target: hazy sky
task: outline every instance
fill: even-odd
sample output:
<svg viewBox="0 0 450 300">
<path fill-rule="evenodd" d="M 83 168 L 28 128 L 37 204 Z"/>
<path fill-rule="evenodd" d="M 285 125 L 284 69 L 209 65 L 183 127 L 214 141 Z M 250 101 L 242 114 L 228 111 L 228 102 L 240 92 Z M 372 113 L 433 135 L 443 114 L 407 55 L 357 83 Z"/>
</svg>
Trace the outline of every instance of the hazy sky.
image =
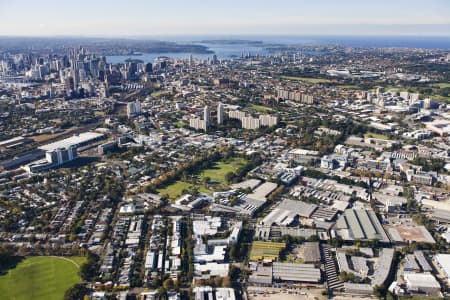
<svg viewBox="0 0 450 300">
<path fill-rule="evenodd" d="M 450 36 L 450 0 L 261 0 L 120 0 L 0 0 L 0 35 L 15 35 L 38 36 L 61 35 L 107 36 L 182 35 L 220 34 L 232 35 L 239 34 L 332 35 L 441 35 Z"/>
</svg>

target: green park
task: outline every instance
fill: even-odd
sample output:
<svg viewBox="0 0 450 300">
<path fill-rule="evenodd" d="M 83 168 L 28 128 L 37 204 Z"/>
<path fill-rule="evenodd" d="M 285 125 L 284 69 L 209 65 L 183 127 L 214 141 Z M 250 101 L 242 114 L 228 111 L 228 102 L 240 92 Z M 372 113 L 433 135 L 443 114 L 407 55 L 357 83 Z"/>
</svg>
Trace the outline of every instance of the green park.
<svg viewBox="0 0 450 300">
<path fill-rule="evenodd" d="M 49 257 L 39 256 L 37 257 L 27 257 L 17 264 L 15 268 L 7 270 L 0 277 L 0 298 L 14 300 L 25 300 L 29 299 L 38 300 L 59 300 L 64 298 L 65 292 L 75 284 L 81 282 L 78 272 L 80 267 L 87 259 L 83 257 Z"/>
<path fill-rule="evenodd" d="M 210 194 L 215 190 L 219 190 L 227 187 L 227 174 L 236 172 L 239 169 L 243 167 L 247 164 L 247 160 L 240 158 L 233 158 L 226 161 L 221 161 L 214 163 L 212 167 L 203 170 L 189 178 L 184 178 L 176 181 L 164 187 L 157 190 L 160 195 L 167 195 L 169 199 L 174 200 L 185 192 L 194 189 L 202 193 Z"/>
</svg>

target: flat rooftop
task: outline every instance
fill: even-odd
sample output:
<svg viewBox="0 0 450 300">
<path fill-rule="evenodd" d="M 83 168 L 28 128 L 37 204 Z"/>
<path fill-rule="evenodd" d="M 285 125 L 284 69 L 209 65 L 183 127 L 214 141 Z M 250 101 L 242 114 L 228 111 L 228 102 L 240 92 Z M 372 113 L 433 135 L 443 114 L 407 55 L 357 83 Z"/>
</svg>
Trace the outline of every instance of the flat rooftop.
<svg viewBox="0 0 450 300">
<path fill-rule="evenodd" d="M 254 190 L 252 194 L 247 195 L 247 199 L 248 198 L 265 201 L 266 200 L 266 196 L 268 195 L 278 187 L 279 186 L 275 183 L 269 182 L 265 182 Z"/>
<path fill-rule="evenodd" d="M 253 190 L 254 189 L 261 183 L 261 180 L 255 179 L 250 179 L 245 181 L 231 185 L 232 190 L 233 189 L 237 189 L 242 188 L 240 189 L 245 189 L 249 188 Z"/>
<path fill-rule="evenodd" d="M 361 209 L 347 209 L 339 219 L 338 219 L 334 228 L 341 237 L 346 240 L 370 240 L 377 239 L 383 242 L 389 242 L 389 239 L 383 228 L 376 215 L 373 211 L 369 210 Z"/>
<path fill-rule="evenodd" d="M 39 147 L 39 149 L 41 149 L 45 151 L 52 151 L 60 148 L 64 148 L 66 149 L 72 146 L 78 146 L 100 138 L 104 136 L 104 135 L 99 133 L 93 132 L 84 132 L 86 133 L 81 133 L 65 139 L 49 144 Z"/>
<path fill-rule="evenodd" d="M 396 242 L 407 242 L 412 241 L 429 243 L 434 244 L 435 240 L 429 232 L 424 226 L 396 226 L 388 229 L 389 234 L 392 240 Z"/>
</svg>

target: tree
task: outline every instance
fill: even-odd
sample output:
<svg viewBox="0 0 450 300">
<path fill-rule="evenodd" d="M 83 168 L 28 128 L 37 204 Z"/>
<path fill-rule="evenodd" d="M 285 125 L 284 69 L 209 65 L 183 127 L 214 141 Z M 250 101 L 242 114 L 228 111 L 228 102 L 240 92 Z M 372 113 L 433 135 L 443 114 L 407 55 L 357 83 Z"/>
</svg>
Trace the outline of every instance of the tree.
<svg viewBox="0 0 450 300">
<path fill-rule="evenodd" d="M 165 298 L 167 294 L 167 289 L 164 287 L 162 286 L 157 289 L 159 290 L 157 290 L 160 295 L 161 299 L 167 299 Z"/>
<path fill-rule="evenodd" d="M 159 277 L 154 277 L 152 280 L 151 285 L 155 288 L 161 286 L 161 279 L 160 281 Z"/>
<path fill-rule="evenodd" d="M 91 253 L 89 253 L 85 264 L 81 265 L 79 273 L 81 278 L 86 281 L 92 281 L 96 274 L 97 270 L 97 262 L 98 258 L 95 254 Z"/>
<path fill-rule="evenodd" d="M 217 287 L 221 287 L 222 285 L 223 280 L 222 279 L 222 278 L 218 276 L 214 278 L 213 283 L 214 281 L 214 286 Z"/>
<path fill-rule="evenodd" d="M 236 175 L 232 172 L 228 172 L 227 174 L 226 172 L 225 179 L 228 185 L 229 184 L 233 181 L 233 179 L 235 176 Z"/>
<path fill-rule="evenodd" d="M 229 277 L 223 277 L 222 280 L 222 286 L 225 287 L 231 287 L 231 281 Z"/>
<path fill-rule="evenodd" d="M 0 249 L 0 269 L 3 269 L 9 266 L 14 257 L 14 252 L 12 248 L 10 248 L 5 244 L 4 243 Z"/>
<path fill-rule="evenodd" d="M 386 288 L 382 285 L 376 285 L 374 288 L 374 295 L 379 298 L 382 299 L 384 299 L 384 297 L 386 294 Z"/>
<path fill-rule="evenodd" d="M 206 186 L 209 182 L 210 184 L 211 178 L 207 176 L 206 176 L 203 178 L 203 182 Z"/>
<path fill-rule="evenodd" d="M 89 290 L 82 284 L 75 284 L 74 286 L 70 288 L 66 291 L 64 296 L 64 300 L 78 300 L 83 299 L 85 295 L 89 293 Z"/>
<path fill-rule="evenodd" d="M 163 286 L 166 290 L 170 290 L 173 289 L 174 285 L 174 283 L 172 279 L 170 278 L 168 279 L 167 279 L 163 282 Z"/>
</svg>

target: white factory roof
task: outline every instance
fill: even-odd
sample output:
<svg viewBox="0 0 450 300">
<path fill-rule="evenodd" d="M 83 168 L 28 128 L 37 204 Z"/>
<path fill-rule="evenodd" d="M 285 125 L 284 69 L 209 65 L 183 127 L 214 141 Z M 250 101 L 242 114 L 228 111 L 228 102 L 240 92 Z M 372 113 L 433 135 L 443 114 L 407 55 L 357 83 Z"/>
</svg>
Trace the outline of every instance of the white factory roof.
<svg viewBox="0 0 450 300">
<path fill-rule="evenodd" d="M 17 142 L 20 142 L 24 140 L 25 138 L 21 136 L 17 137 L 16 137 L 6 140 L 0 141 L 0 146 Z"/>
<path fill-rule="evenodd" d="M 450 254 L 437 254 L 435 257 L 435 259 L 441 269 L 447 277 L 448 278 L 450 274 Z"/>
<path fill-rule="evenodd" d="M 206 264 L 201 264 L 195 263 L 194 266 L 195 271 L 199 273 L 210 272 L 208 273 L 212 276 L 217 276 L 224 277 L 228 275 L 230 263 L 225 263 L 221 264 L 214 262 L 210 262 Z"/>
<path fill-rule="evenodd" d="M 71 146 L 76 146 L 90 141 L 104 136 L 105 135 L 99 133 L 93 132 L 84 132 L 86 133 L 81 133 L 65 139 L 49 144 L 39 147 L 39 149 L 41 149 L 45 151 L 52 151 L 56 149 L 63 148 L 68 148 Z"/>
<path fill-rule="evenodd" d="M 217 288 L 216 291 L 216 299 L 219 300 L 234 300 L 236 299 L 234 289 L 232 288 Z"/>
<path fill-rule="evenodd" d="M 426 199 L 422 199 L 424 200 L 421 200 L 422 205 L 426 207 L 430 207 L 434 209 L 437 209 L 446 211 L 450 211 L 450 203 L 446 201 L 438 201 Z"/>
<path fill-rule="evenodd" d="M 265 182 L 265 183 L 261 185 L 254 190 L 252 194 L 247 195 L 247 198 L 263 201 L 267 200 L 266 199 L 267 194 L 268 195 L 277 188 L 278 185 L 275 183 L 269 182 Z"/>
<path fill-rule="evenodd" d="M 428 273 L 423 273 L 405 272 L 403 276 L 405 280 L 410 288 L 415 288 L 419 287 L 424 288 L 433 288 L 440 289 L 440 285 L 433 275 L 427 272 Z"/>
<path fill-rule="evenodd" d="M 220 217 L 217 217 L 205 216 L 204 219 L 194 220 L 193 223 L 193 230 L 194 234 L 198 235 L 202 235 L 206 234 L 209 235 L 215 235 L 222 222 Z"/>
<path fill-rule="evenodd" d="M 321 278 L 321 274 L 320 269 L 316 268 L 313 264 L 304 264 L 288 263 L 284 263 L 274 262 L 272 268 L 273 266 L 273 278 L 278 279 L 285 281 L 313 282 L 319 282 Z"/>
<path fill-rule="evenodd" d="M 238 183 L 232 185 L 231 188 L 235 189 L 239 189 L 240 188 L 245 189 L 249 188 L 253 190 L 255 188 L 261 183 L 261 180 L 255 179 L 251 179 Z"/>
<path fill-rule="evenodd" d="M 344 201 L 338 200 L 334 200 L 333 203 L 332 208 L 333 208 L 339 211 L 345 211 L 345 210 L 349 205 L 349 203 Z"/>
</svg>

